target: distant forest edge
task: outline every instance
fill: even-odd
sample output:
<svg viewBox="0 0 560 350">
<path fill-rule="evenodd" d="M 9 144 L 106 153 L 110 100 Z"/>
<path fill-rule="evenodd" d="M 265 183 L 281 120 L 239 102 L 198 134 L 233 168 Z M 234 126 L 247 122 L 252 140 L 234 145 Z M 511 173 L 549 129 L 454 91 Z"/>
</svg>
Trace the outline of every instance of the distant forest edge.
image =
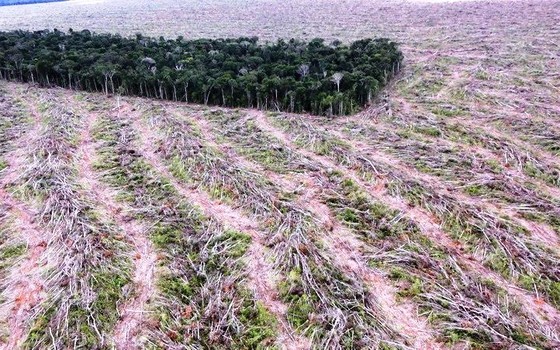
<svg viewBox="0 0 560 350">
<path fill-rule="evenodd" d="M 17 5 L 29 4 L 40 3 L 54 2 L 69 1 L 67 0 L 0 0 L 0 6 Z"/>
<path fill-rule="evenodd" d="M 335 115 L 352 114 L 371 102 L 376 93 L 399 71 L 403 56 L 396 43 L 386 39 L 362 39 L 345 46 L 339 40 L 325 45 L 324 39 L 314 39 L 308 42 L 292 39 L 263 44 L 258 43 L 258 38 L 184 40 L 183 36 L 173 40 L 148 38 L 138 34 L 133 38 L 125 38 L 118 35 L 92 33 L 88 30 L 63 32 L 56 30 L 31 32 L 23 31 L 0 32 L 0 78 L 7 80 L 14 80 L 48 86 L 57 86 L 73 89 L 156 98 L 232 107 L 244 107 L 300 113 Z"/>
</svg>

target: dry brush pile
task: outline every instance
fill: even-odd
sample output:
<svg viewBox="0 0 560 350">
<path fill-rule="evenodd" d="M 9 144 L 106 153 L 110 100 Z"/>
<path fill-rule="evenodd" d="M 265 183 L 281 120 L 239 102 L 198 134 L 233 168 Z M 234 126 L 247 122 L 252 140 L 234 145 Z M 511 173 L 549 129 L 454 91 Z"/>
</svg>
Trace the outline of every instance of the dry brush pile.
<svg viewBox="0 0 560 350">
<path fill-rule="evenodd" d="M 419 348 L 425 346 L 444 348 L 458 343 L 475 347 L 515 347 L 552 348 L 558 344 L 558 240 L 552 216 L 558 209 L 552 184 L 511 169 L 496 171 L 504 180 L 502 187 L 482 196 L 467 190 L 471 164 L 480 164 L 479 173 L 499 169 L 485 150 L 464 155 L 467 146 L 455 140 L 442 140 L 385 122 L 376 126 L 359 116 L 338 121 L 339 130 L 330 130 L 326 119 L 274 113 L 220 109 L 132 99 L 111 100 L 97 95 L 64 93 L 60 90 L 23 89 L 6 83 L 8 112 L 3 120 L 5 164 L 2 203 L 3 290 L 13 288 L 17 280 L 8 277 L 28 266 L 46 266 L 32 270 L 42 291 L 23 313 L 9 307 L 2 308 L 2 341 L 27 347 L 66 346 L 186 348 Z M 146 235 L 158 258 L 145 262 L 155 273 L 151 290 L 135 283 L 138 235 Z M 25 229 L 41 237 L 37 251 L 23 239 Z M 260 287 L 252 263 L 263 267 L 264 287 Z M 18 295 L 5 294 L 5 300 L 33 292 L 32 286 L 18 288 Z M 432 154 L 441 152 L 443 144 L 451 148 L 444 156 L 445 166 Z M 132 233 L 127 222 L 141 223 L 142 233 Z M 429 162 L 431 171 L 416 165 L 420 160 Z M 139 312 L 134 325 L 127 313 Z M 98 182 L 92 188 L 83 185 L 93 178 Z M 522 208 L 523 197 L 532 203 Z M 17 94 L 25 94 L 25 102 L 18 100 Z"/>
<path fill-rule="evenodd" d="M 77 182 L 75 158 L 78 137 L 82 117 L 74 112 L 70 104 L 51 94 L 40 95 L 34 102 L 39 104 L 43 129 L 41 134 L 29 144 L 28 156 L 25 168 L 14 186 L 14 191 L 26 202 L 40 201 L 39 212 L 36 219 L 44 229 L 47 248 L 42 258 L 53 268 L 44 276 L 48 297 L 36 310 L 25 345 L 31 348 L 53 346 L 107 346 L 110 332 L 117 319 L 116 307 L 121 295 L 121 290 L 130 280 L 130 262 L 123 258 L 123 253 L 127 249 L 119 238 L 119 228 L 102 218 Z"/>
<path fill-rule="evenodd" d="M 475 342 L 527 341 L 524 329 L 538 327 L 541 339 L 547 344 L 549 336 L 554 342 L 557 337 L 554 321 L 546 325 L 541 325 L 541 317 L 528 321 L 533 310 L 519 310 L 520 317 L 512 317 L 513 312 L 508 311 L 502 314 L 500 310 L 516 309 L 516 305 L 510 306 L 501 279 L 489 273 L 479 276 L 484 267 L 473 268 L 468 260 L 455 257 L 458 253 L 457 247 L 441 245 L 438 241 L 432 242 L 422 235 L 420 227 L 407 218 L 405 212 L 394 210 L 368 196 L 368 187 L 359 184 L 350 177 L 354 169 L 362 169 L 361 176 L 367 182 L 386 172 L 382 164 L 375 166 L 373 162 L 361 156 L 354 155 L 349 147 L 343 142 L 318 131 L 314 125 L 305 122 L 299 117 L 281 117 L 282 123 L 301 121 L 299 125 L 291 123 L 295 143 L 309 146 L 317 154 L 304 157 L 294 157 L 293 144 L 289 140 L 287 145 L 277 138 L 272 137 L 257 126 L 259 122 L 249 116 L 241 116 L 237 113 L 214 112 L 209 114 L 213 120 L 219 122 L 214 131 L 234 143 L 239 153 L 259 163 L 268 170 L 277 171 L 279 167 L 286 171 L 294 173 L 297 180 L 303 164 L 307 164 L 307 172 L 314 173 L 311 180 L 323 189 L 323 197 L 318 199 L 331 207 L 334 215 L 366 241 L 369 246 L 369 256 L 374 266 L 383 266 L 392 278 L 399 280 L 400 295 L 419 298 L 421 308 L 430 314 L 431 319 L 442 327 L 443 334 L 449 339 L 472 336 Z M 323 154 L 329 154 L 343 165 L 338 169 L 336 164 L 321 162 Z M 554 269 L 557 263 L 554 257 L 550 264 L 541 266 Z M 552 318 L 559 314 L 553 309 Z M 543 285 L 549 287 L 552 282 L 548 281 Z M 477 319 L 474 314 L 485 315 Z M 378 193 L 373 187 L 369 192 Z M 333 167 L 325 170 L 325 164 Z M 512 318 L 504 323 L 504 318 Z M 545 256 L 549 252 L 540 252 Z"/>
<path fill-rule="evenodd" d="M 204 188 L 210 195 L 233 206 L 239 207 L 252 214 L 264 231 L 268 232 L 267 243 L 272 252 L 271 257 L 282 281 L 277 285 L 279 297 L 288 305 L 287 321 L 297 332 L 310 338 L 313 343 L 331 348 L 352 347 L 367 348 L 381 343 L 400 343 L 399 337 L 380 317 L 376 309 L 373 295 L 360 283 L 355 281 L 337 266 L 333 259 L 325 254 L 318 239 L 325 234 L 325 228 L 318 226 L 309 211 L 292 202 L 289 194 L 259 174 L 239 164 L 234 163 L 218 150 L 205 144 L 196 127 L 162 108 L 152 107 L 147 110 L 148 128 L 157 128 L 161 133 L 157 149 L 162 158 L 166 160 L 171 173 L 178 179 Z"/>
<path fill-rule="evenodd" d="M 398 167 L 394 165 L 399 161 L 382 154 L 377 156 L 365 147 L 361 147 L 359 152 L 349 143 L 325 131 L 323 127 L 319 127 L 298 116 L 274 118 L 294 135 L 294 142 L 310 149 L 319 154 L 326 155 L 345 169 L 356 172 L 364 181 L 379 184 L 398 197 L 404 197 L 412 205 L 418 205 L 434 215 L 451 238 L 459 240 L 487 265 L 501 274 L 515 278 L 528 290 L 537 289 L 539 294 L 548 295 L 552 303 L 558 305 L 558 266 L 557 237 L 553 231 L 551 239 L 542 241 L 535 237 L 536 233 L 530 233 L 509 213 L 487 205 L 482 201 L 471 200 L 460 193 L 461 186 L 457 186 L 461 173 L 460 169 L 455 171 L 457 178 L 451 184 L 443 183 L 432 177 L 427 179 L 408 167 Z M 553 223 L 557 220 L 558 205 L 550 199 L 543 209 L 531 204 L 531 190 L 524 188 L 524 198 L 518 202 L 527 204 L 527 210 L 544 210 L 544 216 Z M 399 151 L 398 143 L 395 139 L 395 146 L 390 152 L 396 153 L 399 158 L 406 158 L 407 154 Z M 428 146 L 418 148 L 417 156 Z M 504 190 L 504 196 L 512 196 L 511 192 Z M 372 139 L 381 144 L 382 137 Z M 383 147 L 376 146 L 375 150 L 383 150 Z M 469 163 L 463 165 L 470 169 Z M 537 220 L 533 225 L 539 225 Z M 534 201 L 539 202 L 538 196 Z"/>
</svg>

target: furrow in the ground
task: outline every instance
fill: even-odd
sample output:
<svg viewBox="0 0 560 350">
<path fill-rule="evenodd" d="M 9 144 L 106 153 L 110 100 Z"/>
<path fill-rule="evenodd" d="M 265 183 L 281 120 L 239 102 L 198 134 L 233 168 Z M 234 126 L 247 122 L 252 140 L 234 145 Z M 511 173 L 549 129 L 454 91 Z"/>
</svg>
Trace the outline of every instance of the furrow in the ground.
<svg viewBox="0 0 560 350">
<path fill-rule="evenodd" d="M 364 185 L 378 190 L 389 203 L 402 206 L 403 211 L 407 205 L 419 206 L 423 209 L 417 208 L 410 213 L 421 212 L 429 219 L 435 219 L 433 215 L 458 237 L 453 238 L 465 240 L 470 250 L 477 253 L 484 264 L 509 277 L 510 275 L 529 291 L 536 288 L 538 292 L 547 295 L 550 301 L 557 304 L 559 300 L 554 291 L 560 270 L 556 269 L 558 258 L 551 249 L 532 238 L 510 219 L 505 219 L 494 213 L 489 213 L 478 207 L 467 203 L 459 203 L 455 197 L 441 194 L 429 183 L 417 181 L 389 166 L 382 166 L 388 162 L 376 163 L 366 156 L 353 152 L 351 146 L 317 129 L 314 125 L 295 116 L 273 117 L 285 129 L 297 132 L 293 141 L 286 135 L 278 135 L 290 142 L 296 142 L 304 146 L 302 152 L 309 156 L 316 156 L 328 166 L 343 166 L 343 171 L 353 174 L 354 180 L 360 181 L 363 177 Z M 501 268 L 497 261 L 498 257 L 509 262 L 509 270 Z M 390 190 L 391 196 L 386 195 L 386 186 Z M 401 195 L 405 196 L 407 202 L 402 202 Z M 371 180 L 375 180 L 375 185 L 369 186 Z M 457 225 L 462 228 L 461 232 L 456 231 Z M 268 122 L 261 115 L 263 124 Z M 272 131 L 283 134 L 279 129 Z M 276 129 L 267 124 L 269 128 Z M 529 286 L 527 281 L 531 281 Z"/>
<path fill-rule="evenodd" d="M 155 146 L 158 142 L 158 135 L 154 133 L 152 127 L 142 122 L 142 116 L 138 113 L 133 113 L 128 109 L 127 117 L 133 120 L 132 125 L 139 136 L 138 149 L 140 153 L 152 167 L 168 181 L 185 198 L 191 203 L 199 207 L 206 216 L 214 218 L 228 228 L 249 234 L 252 239 L 247 252 L 246 265 L 250 287 L 254 292 L 259 301 L 269 309 L 280 321 L 282 331 L 279 335 L 279 343 L 289 349 L 310 348 L 309 340 L 297 335 L 287 322 L 287 306 L 280 301 L 274 285 L 278 279 L 271 265 L 269 250 L 264 246 L 264 242 L 269 234 L 262 233 L 256 224 L 246 215 L 212 198 L 204 192 L 194 186 L 189 186 L 181 182 L 169 171 L 168 167 L 155 152 Z"/>
<path fill-rule="evenodd" d="M 41 106 L 44 130 L 28 146 L 30 150 L 26 165 L 16 178 L 14 185 L 18 194 L 26 202 L 38 201 L 40 205 L 37 221 L 45 231 L 46 246 L 44 254 L 51 269 L 45 275 L 45 291 L 49 295 L 36 311 L 31 321 L 32 327 L 24 345 L 30 347 L 69 347 L 77 342 L 86 346 L 107 344 L 107 337 L 116 319 L 116 305 L 120 298 L 121 288 L 128 283 L 127 260 L 122 254 L 123 248 L 115 238 L 115 229 L 111 224 L 100 220 L 94 208 L 78 185 L 75 176 L 75 142 L 80 126 L 80 118 L 72 110 L 72 104 L 64 98 L 58 90 L 38 90 L 32 89 L 27 104 Z"/>
<path fill-rule="evenodd" d="M 132 281 L 133 286 L 128 295 L 122 295 L 125 300 L 119 307 L 119 319 L 116 324 L 110 340 L 117 349 L 129 350 L 142 348 L 139 339 L 142 332 L 142 325 L 147 321 L 148 305 L 156 293 L 155 278 L 157 259 L 157 254 L 152 243 L 146 235 L 148 228 L 146 223 L 133 218 L 131 208 L 127 207 L 125 203 L 116 201 L 117 193 L 113 191 L 100 180 L 100 174 L 96 173 L 93 168 L 96 161 L 96 145 L 92 137 L 92 132 L 99 118 L 98 112 L 88 110 L 87 105 L 83 106 L 79 102 L 80 113 L 83 117 L 82 131 L 79 138 L 77 150 L 77 161 L 78 181 L 95 204 L 97 209 L 102 215 L 116 224 L 122 237 L 131 247 L 128 257 L 133 263 Z"/>
<path fill-rule="evenodd" d="M 388 323 L 398 332 L 408 339 L 414 348 L 423 348 L 438 349 L 443 347 L 435 339 L 434 333 L 427 324 L 426 320 L 419 316 L 413 304 L 401 301 L 397 303 L 397 291 L 387 280 L 382 273 L 370 267 L 363 255 L 363 251 L 367 250 L 351 231 L 344 227 L 330 212 L 329 208 L 316 199 L 321 190 L 314 184 L 315 180 L 306 174 L 299 174 L 293 177 L 288 174 L 279 174 L 249 160 L 233 151 L 235 147 L 222 139 L 218 140 L 216 126 L 212 127 L 206 119 L 189 116 L 189 120 L 194 121 L 199 127 L 206 144 L 222 151 L 235 163 L 260 173 L 285 189 L 295 191 L 304 183 L 308 194 L 300 196 L 297 200 L 301 207 L 308 208 L 320 225 L 327 228 L 327 233 L 323 239 L 324 244 L 339 266 L 350 274 L 359 277 L 370 290 L 375 292 L 377 302 Z M 268 164 L 276 170 L 276 165 Z M 224 125 L 220 123 L 222 130 Z"/>
<path fill-rule="evenodd" d="M 414 221 L 419 223 L 419 225 L 423 230 L 434 242 L 442 244 L 445 246 L 456 246 L 456 242 L 452 242 L 433 220 L 431 217 L 418 208 L 412 208 L 397 199 L 387 195 L 385 191 L 382 187 L 375 187 L 365 184 L 361 179 L 352 169 L 342 168 L 341 172 L 348 175 L 358 184 L 363 188 L 368 189 L 368 192 L 383 203 L 387 203 L 394 208 L 407 215 Z M 491 272 L 477 262 L 471 262 L 468 257 L 461 257 L 463 263 L 477 273 L 482 273 L 483 276 L 489 276 L 498 284 L 520 300 L 525 306 L 527 311 L 546 324 L 547 323 L 552 331 L 555 323 L 558 319 L 558 313 L 556 309 L 538 299 L 536 299 L 526 292 L 520 291 L 518 287 L 513 286 L 502 278 Z M 300 148 L 293 144 L 289 137 L 281 131 L 273 127 L 261 119 L 261 123 L 256 122 L 265 130 L 284 142 L 289 147 Z M 339 169 L 338 165 L 324 157 L 313 154 L 305 150 L 300 150 L 300 152 L 309 158 L 314 159 L 325 167 L 333 169 Z M 536 313 L 532 311 L 536 310 L 535 309 L 540 311 Z M 554 331 L 551 337 L 554 338 Z M 258 114 L 255 118 L 259 118 Z M 544 333 L 548 332 L 546 329 Z"/>
</svg>

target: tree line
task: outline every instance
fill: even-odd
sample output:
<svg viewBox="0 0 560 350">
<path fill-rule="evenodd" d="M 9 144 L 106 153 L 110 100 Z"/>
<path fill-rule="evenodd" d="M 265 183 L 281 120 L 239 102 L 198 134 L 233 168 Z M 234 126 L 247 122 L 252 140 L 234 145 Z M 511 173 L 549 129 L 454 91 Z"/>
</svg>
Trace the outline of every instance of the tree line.
<svg viewBox="0 0 560 350">
<path fill-rule="evenodd" d="M 274 43 L 259 44 L 258 38 L 214 39 L 185 40 L 182 36 L 172 40 L 149 38 L 139 34 L 130 38 L 109 34 L 96 34 L 87 30 L 63 32 L 56 30 L 0 32 L 0 78 L 48 86 L 58 86 L 73 89 L 182 101 L 231 107 L 245 107 L 301 113 L 336 115 L 351 114 L 370 103 L 377 92 L 400 68 L 403 56 L 396 43 L 386 39 L 362 39 L 345 46 L 339 40 L 326 44 L 323 39 L 314 39 L 308 42 L 292 39 L 288 41 L 281 39 Z"/>
<path fill-rule="evenodd" d="M 66 0 L 0 0 L 0 6 L 18 5 L 29 4 L 40 3 L 53 2 L 68 1 Z"/>
</svg>

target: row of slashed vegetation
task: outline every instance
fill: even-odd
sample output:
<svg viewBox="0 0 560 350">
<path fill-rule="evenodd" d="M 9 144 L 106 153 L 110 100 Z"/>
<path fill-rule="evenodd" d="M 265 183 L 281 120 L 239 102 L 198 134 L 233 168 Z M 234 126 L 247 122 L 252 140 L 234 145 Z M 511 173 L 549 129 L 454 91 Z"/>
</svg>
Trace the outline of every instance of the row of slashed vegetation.
<svg viewBox="0 0 560 350">
<path fill-rule="evenodd" d="M 145 346 L 163 349 L 178 348 L 232 349 L 273 348 L 277 325 L 270 313 L 259 303 L 243 285 L 245 275 L 241 259 L 245 254 L 252 238 L 244 233 L 228 230 L 211 218 L 206 217 L 195 207 L 189 204 L 189 199 L 181 197 L 167 180 L 161 177 L 141 156 L 136 150 L 138 143 L 130 122 L 116 117 L 105 116 L 96 129 L 95 138 L 103 143 L 99 150 L 100 158 L 96 168 L 104 173 L 105 180 L 120 191 L 121 199 L 126 201 L 133 207 L 138 218 L 153 225 L 148 235 L 160 253 L 158 285 L 159 291 L 153 303 L 153 320 L 147 327 L 147 342 Z"/>
<path fill-rule="evenodd" d="M 9 165 L 2 158 L 10 148 L 10 144 L 24 133 L 26 129 L 26 115 L 19 99 L 8 93 L 6 87 L 0 84 L 0 153 L 0 173 Z"/>
<path fill-rule="evenodd" d="M 479 347 L 494 346 L 505 347 L 523 344 L 537 346 L 546 344 L 546 330 L 507 299 L 505 291 L 496 286 L 492 281 L 477 275 L 455 259 L 453 252 L 428 240 L 413 223 L 403 218 L 402 213 L 389 209 L 382 203 L 373 200 L 354 182 L 335 170 L 326 175 L 319 173 L 314 174 L 319 186 L 325 190 L 320 198 L 342 222 L 362 238 L 372 253 L 370 259 L 371 265 L 386 271 L 399 288 L 399 295 L 416 301 L 427 316 L 441 331 L 441 335 L 447 342 L 454 343 L 465 341 Z M 307 159 L 295 156 L 292 152 L 276 152 L 279 141 L 266 134 L 252 123 L 233 113 L 210 117 L 219 125 L 215 130 L 221 130 L 226 140 L 234 142 L 239 152 L 269 169 L 274 169 L 276 164 L 286 164 L 285 171 L 300 172 L 300 164 L 308 164 L 308 170 L 321 168 Z M 276 159 L 272 162 L 259 156 L 267 149 Z M 331 147 L 323 144 L 318 150 L 327 154 Z M 248 132 L 253 136 L 252 142 L 247 141 Z M 322 136 L 316 135 L 318 140 L 325 140 Z M 237 131 L 230 133 L 231 128 Z"/>
<path fill-rule="evenodd" d="M 0 127 L 0 180 L 9 169 L 7 161 L 3 159 L 3 156 L 12 149 L 11 142 L 17 139 L 25 129 L 25 113 L 18 101 L 8 94 L 4 86 L 0 85 Z M 17 263 L 17 259 L 24 254 L 26 250 L 25 243 L 18 237 L 16 228 L 13 223 L 14 218 L 10 213 L 10 205 L 0 202 L 0 293 L 5 292 L 8 286 L 6 279 L 10 272 L 10 268 Z M 0 324 L 0 344 L 10 335 L 6 323 Z M 0 305 L 6 302 L 0 295 Z"/>
<path fill-rule="evenodd" d="M 362 172 L 369 176 L 378 171 L 389 174 L 391 178 L 389 189 L 393 194 L 402 195 L 411 203 L 422 206 L 440 219 L 452 238 L 465 242 L 471 250 L 483 256 L 485 264 L 501 274 L 512 279 L 529 291 L 537 290 L 548 297 L 550 301 L 558 307 L 560 303 L 560 277 L 558 268 L 560 260 L 556 254 L 531 238 L 529 232 L 515 223 L 511 218 L 503 217 L 496 213 L 486 211 L 477 205 L 463 202 L 459 203 L 457 199 L 441 193 L 424 183 L 409 178 L 404 174 L 378 163 L 374 170 L 365 156 L 360 159 Z M 519 204 L 528 203 L 532 205 L 521 212 L 522 216 L 537 221 L 543 221 L 550 225 L 558 232 L 560 223 L 557 200 L 542 197 L 534 191 L 519 185 L 504 182 L 502 188 L 495 188 L 493 197 L 506 199 Z M 455 181 L 461 182 L 460 176 L 466 171 L 457 166 L 455 173 L 457 177 Z"/>
<path fill-rule="evenodd" d="M 481 130 L 474 131 L 469 127 L 456 122 L 444 120 L 435 120 L 417 117 L 413 119 L 409 117 L 404 120 L 397 118 L 389 120 L 389 122 L 406 127 L 412 124 L 411 128 L 414 132 L 451 141 L 470 146 L 482 147 L 498 155 L 505 165 L 509 167 L 521 169 L 527 176 L 538 179 L 555 186 L 560 186 L 560 167 L 556 164 L 546 161 L 532 151 L 525 149 L 514 141 L 505 139 L 488 133 Z M 402 132 L 400 136 L 406 136 Z M 496 166 L 490 164 L 491 168 Z"/>
<path fill-rule="evenodd" d="M 474 205 L 461 203 L 449 196 L 430 191 L 425 185 L 413 180 L 404 180 L 400 178 L 394 177 L 389 186 L 389 191 L 396 195 L 403 195 L 409 202 L 424 208 L 441 220 L 444 229 L 450 236 L 466 245 L 471 253 L 481 257 L 484 265 L 499 273 L 529 291 L 537 291 L 539 295 L 544 296 L 559 309 L 560 305 L 560 259 L 554 251 L 532 238 L 530 232 L 519 226 L 512 220 L 484 210 Z"/>
<path fill-rule="evenodd" d="M 25 113 L 18 101 L 13 99 L 6 91 L 4 87 L 0 85 L 0 115 L 0 178 L 8 169 L 8 162 L 2 158 L 11 148 L 10 143 L 18 138 L 25 130 Z M 4 280 L 7 269 L 13 264 L 15 259 L 25 251 L 25 246 L 13 234 L 12 218 L 8 214 L 8 206 L 0 202 L 0 281 Z M 0 288 L 4 288 L 3 284 L 0 284 Z"/>
<path fill-rule="evenodd" d="M 547 344 L 547 329 L 526 314 L 518 305 L 507 298 L 507 293 L 490 279 L 480 275 L 455 256 L 454 249 L 439 245 L 427 239 L 416 225 L 402 217 L 402 213 L 389 209 L 381 203 L 371 199 L 356 183 L 335 171 L 329 177 L 329 183 L 322 185 L 329 189 L 323 200 L 329 205 L 343 223 L 356 232 L 374 248 L 369 260 L 372 265 L 386 270 L 399 287 L 401 296 L 413 298 L 419 305 L 421 310 L 437 327 L 446 341 L 452 344 L 465 341 L 483 349 L 488 346 L 509 347 L 521 344 L 535 346 Z"/>
<path fill-rule="evenodd" d="M 508 115 L 504 116 L 499 116 L 493 120 L 496 126 L 501 129 L 506 129 L 515 135 L 519 135 L 520 139 L 534 144 L 556 156 L 560 156 L 560 131 L 558 127 L 549 124 L 542 120 L 533 120 L 530 118 L 525 117 L 521 118 L 513 118 Z M 554 118 L 552 115 L 548 118 Z"/>
<path fill-rule="evenodd" d="M 431 112 L 438 119 L 429 118 L 423 122 L 436 125 L 459 121 L 463 117 L 470 111 L 475 113 L 469 114 L 476 121 L 488 126 L 492 127 L 504 134 L 515 139 L 530 143 L 543 151 L 556 156 L 560 155 L 560 130 L 554 121 L 554 117 L 543 115 L 543 111 L 548 108 L 541 105 L 534 105 L 530 107 L 531 111 L 527 110 L 522 114 L 517 112 L 501 111 L 497 107 L 497 113 L 494 114 L 492 109 L 480 114 L 475 112 L 478 110 L 483 110 L 483 107 L 473 109 L 469 108 L 468 104 L 462 103 L 459 107 L 456 102 L 450 101 L 443 102 L 441 101 L 433 100 L 425 103 L 426 107 L 431 107 Z M 504 96 L 499 96 L 498 100 L 503 100 Z"/>
<path fill-rule="evenodd" d="M 39 103 L 44 125 L 41 135 L 27 146 L 28 164 L 14 188 L 20 197 L 28 202 L 35 201 L 40 203 L 39 222 L 48 236 L 49 245 L 46 252 L 49 260 L 55 268 L 45 276 L 48 299 L 41 304 L 32 321 L 32 328 L 25 342 L 25 348 L 47 348 L 92 347 L 109 348 L 108 338 L 117 319 L 117 304 L 120 300 L 121 288 L 129 282 L 129 265 L 123 254 L 125 248 L 114 238 L 119 230 L 102 220 L 77 184 L 73 158 L 76 151 L 76 139 L 80 125 L 80 117 L 68 109 L 62 108 L 62 104 L 51 95 L 47 95 L 40 100 L 37 96 L 29 96 L 31 103 Z"/>
<path fill-rule="evenodd" d="M 321 237 L 327 234 L 316 222 L 308 211 L 291 202 L 290 196 L 261 175 L 234 164 L 219 151 L 206 145 L 194 127 L 183 119 L 161 109 L 152 109 L 147 112 L 149 119 L 161 132 L 161 141 L 158 148 L 177 178 L 202 185 L 209 192 L 227 196 L 227 200 L 237 204 L 257 217 L 264 230 L 271 233 L 266 239 L 274 253 L 274 264 L 282 276 L 282 281 L 278 287 L 281 299 L 288 305 L 287 319 L 291 326 L 311 339 L 313 348 L 346 349 L 359 349 L 398 346 L 402 341 L 399 335 L 385 325 L 374 302 L 375 298 L 357 279 L 340 269 L 330 256 L 326 255 L 320 243 Z"/>
<path fill-rule="evenodd" d="M 462 148 L 453 148 L 435 143 L 425 139 L 418 139 L 401 131 L 393 132 L 389 130 L 378 130 L 372 127 L 363 127 L 355 123 L 351 123 L 344 129 L 354 137 L 360 136 L 367 144 L 391 154 L 409 166 L 415 167 L 419 171 L 439 177 L 447 183 L 457 186 L 467 194 L 473 196 L 494 198 L 506 204 L 516 205 L 524 208 L 519 214 L 529 219 L 545 222 L 553 227 L 560 233 L 560 199 L 549 197 L 530 187 L 507 174 L 499 163 L 481 159 L 476 155 Z"/>
<path fill-rule="evenodd" d="M 521 113 L 517 110 L 512 111 L 503 109 L 502 103 L 507 97 L 501 95 L 500 87 L 488 86 L 484 88 L 491 90 L 493 96 L 488 101 L 488 95 L 484 94 L 482 99 L 476 102 L 477 107 L 473 107 L 473 103 L 478 97 L 468 95 L 469 101 L 464 101 L 466 90 L 448 87 L 449 91 L 455 91 L 447 98 L 435 98 L 431 97 L 421 102 L 425 109 L 434 116 L 429 118 L 421 117 L 421 124 L 432 124 L 428 130 L 445 132 L 444 124 L 452 125 L 468 114 L 474 121 L 494 128 L 517 139 L 536 145 L 540 149 L 553 155 L 560 155 L 560 130 L 554 120 L 553 114 L 546 115 L 548 109 L 552 109 L 553 101 L 548 105 L 540 103 L 532 104 Z M 439 80 L 436 85 L 441 89 L 431 92 L 435 94 L 445 86 L 445 81 Z M 403 95 L 408 93 L 402 90 Z M 420 84 L 426 84 L 425 80 Z M 404 118 L 409 119 L 410 115 Z"/>
<path fill-rule="evenodd" d="M 287 130 L 298 135 L 297 141 L 303 146 L 330 157 L 345 167 L 357 169 L 361 176 L 367 179 L 384 178 L 389 181 L 388 189 L 394 196 L 402 196 L 414 205 L 419 205 L 433 214 L 441 221 L 446 232 L 453 238 L 466 245 L 476 256 L 481 256 L 485 265 L 530 291 L 535 291 L 547 297 L 558 308 L 560 304 L 559 294 L 560 282 L 560 260 L 557 254 L 534 239 L 529 232 L 518 226 L 511 218 L 503 217 L 496 213 L 490 212 L 474 204 L 460 202 L 452 196 L 439 193 L 434 186 L 411 179 L 410 176 L 393 168 L 389 165 L 373 161 L 365 154 L 356 154 L 349 145 L 299 117 L 273 118 Z"/>
<path fill-rule="evenodd" d="M 215 135 L 218 142 L 222 139 L 229 140 L 235 140 L 237 146 L 236 150 L 242 155 L 260 163 L 268 169 L 277 173 L 296 172 L 304 172 L 308 170 L 317 170 L 310 161 L 303 158 L 294 150 L 284 145 L 278 140 L 268 137 L 256 124 L 251 118 L 240 118 L 239 112 L 230 112 L 232 113 L 213 111 L 207 114 L 208 118 L 214 122 L 219 123 L 221 127 Z"/>
<path fill-rule="evenodd" d="M 446 129 L 446 133 L 450 139 L 456 140 L 468 144 L 482 146 L 500 154 L 515 166 L 522 169 L 525 174 L 531 177 L 537 178 L 560 188 L 560 165 L 544 161 L 541 156 L 509 140 L 500 138 L 483 132 L 470 132 L 468 127 L 458 124 L 450 124 Z"/>
</svg>

